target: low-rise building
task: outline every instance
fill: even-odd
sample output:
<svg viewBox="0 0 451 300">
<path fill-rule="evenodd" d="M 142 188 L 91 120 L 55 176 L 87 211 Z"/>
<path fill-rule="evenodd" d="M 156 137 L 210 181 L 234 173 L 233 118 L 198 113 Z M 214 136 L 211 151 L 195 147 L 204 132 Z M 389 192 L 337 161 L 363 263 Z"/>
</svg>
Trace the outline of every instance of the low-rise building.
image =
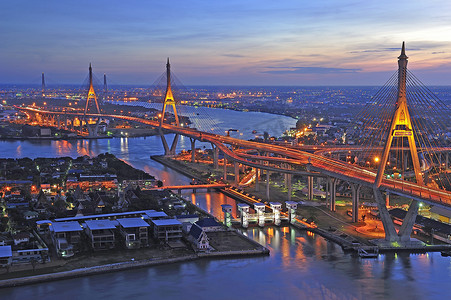
<svg viewBox="0 0 451 300">
<path fill-rule="evenodd" d="M 57 254 L 62 257 L 69 257 L 73 256 L 75 252 L 79 250 L 80 246 L 82 228 L 78 222 L 73 221 L 69 222 L 52 222 L 50 229 L 51 236 L 56 249 Z"/>
<path fill-rule="evenodd" d="M 205 232 L 222 231 L 224 230 L 224 227 L 213 218 L 204 218 L 194 223 L 196 224 L 204 230 Z"/>
<path fill-rule="evenodd" d="M 204 250 L 209 250 L 210 246 L 208 237 L 205 231 L 199 226 L 195 223 L 191 226 L 191 228 L 189 232 L 188 240 L 190 241 L 196 246 L 197 250 L 206 251 Z"/>
<path fill-rule="evenodd" d="M 148 237 L 148 228 L 150 225 L 141 218 L 124 218 L 116 220 L 119 224 L 119 233 L 124 237 L 125 241 L 125 246 L 129 249 L 133 249 L 148 246 L 149 242 Z"/>
<path fill-rule="evenodd" d="M 85 223 L 86 227 L 85 229 L 91 244 L 92 249 L 97 250 L 111 249 L 115 247 L 115 238 L 114 231 L 116 228 L 115 223 L 110 220 L 104 219 L 102 220 L 87 220 Z"/>
<path fill-rule="evenodd" d="M 5 267 L 11 265 L 12 261 L 12 249 L 10 245 L 6 245 L 8 246 L 0 246 L 0 267 Z"/>
<path fill-rule="evenodd" d="M 175 219 L 160 219 L 158 220 L 152 220 L 152 229 L 154 238 L 162 242 L 168 243 L 168 242 L 180 240 L 182 236 L 182 223 Z"/>
</svg>

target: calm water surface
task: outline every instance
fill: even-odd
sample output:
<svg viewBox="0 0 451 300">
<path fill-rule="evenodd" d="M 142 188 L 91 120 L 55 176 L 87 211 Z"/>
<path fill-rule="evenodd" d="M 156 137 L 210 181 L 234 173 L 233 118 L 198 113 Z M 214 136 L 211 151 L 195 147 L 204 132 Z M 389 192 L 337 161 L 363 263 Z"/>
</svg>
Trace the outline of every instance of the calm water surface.
<svg viewBox="0 0 451 300">
<path fill-rule="evenodd" d="M 353 255 L 344 253 L 339 246 L 318 236 L 288 227 L 279 228 L 271 227 L 263 229 L 251 228 L 242 232 L 270 249 L 272 254 L 267 257 L 205 260 L 161 266 L 52 282 L 0 290 L 0 299 L 208 299 L 233 299 L 238 298 L 263 299 L 449 299 L 451 294 L 451 260 L 436 253 L 413 255 L 404 254 L 380 255 L 378 259 L 363 260 Z M 191 180 L 149 159 L 150 155 L 162 154 L 163 150 L 159 137 L 78 141 L 0 141 L 1 157 L 45 157 L 93 155 L 106 152 L 114 154 L 118 157 L 170 184 L 186 184 Z M 235 207 L 235 200 L 218 193 L 202 193 L 192 194 L 187 192 L 185 196 L 189 197 L 193 202 L 222 219 L 221 204 L 227 203 Z M 235 122 L 234 128 L 239 127 L 241 132 L 246 132 L 247 120 L 252 116 L 244 114 L 249 117 Z M 189 148 L 189 139 L 181 137 L 179 149 Z M 221 115 L 227 119 L 229 111 L 221 111 Z M 265 117 L 275 118 L 271 115 L 261 114 L 259 121 Z M 257 125 L 251 129 L 261 130 Z M 198 143 L 201 147 L 210 145 Z M 293 123 L 293 119 L 285 121 Z"/>
</svg>

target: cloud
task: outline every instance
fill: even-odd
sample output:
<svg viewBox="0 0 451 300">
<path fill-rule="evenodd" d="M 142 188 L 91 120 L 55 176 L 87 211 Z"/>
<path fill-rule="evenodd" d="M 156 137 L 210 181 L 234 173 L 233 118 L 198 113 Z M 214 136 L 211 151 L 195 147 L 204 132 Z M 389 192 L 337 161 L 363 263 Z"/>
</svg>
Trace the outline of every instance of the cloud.
<svg viewBox="0 0 451 300">
<path fill-rule="evenodd" d="M 222 54 L 221 56 L 229 57 L 234 58 L 242 58 L 246 57 L 246 56 L 238 54 Z"/>
<path fill-rule="evenodd" d="M 350 53 L 374 53 L 387 52 L 398 51 L 402 50 L 398 47 L 394 47 L 392 48 L 372 49 L 363 50 L 353 51 L 348 52 Z M 422 50 L 421 48 L 417 48 L 413 49 L 409 48 L 408 50 L 411 51 L 417 51 Z"/>
<path fill-rule="evenodd" d="M 443 51 L 440 51 L 436 52 L 432 52 L 432 54 L 442 54 L 446 52 Z"/>
<path fill-rule="evenodd" d="M 263 73 L 274 74 L 326 74 L 349 73 L 356 73 L 362 70 L 360 69 L 335 68 L 321 67 L 268 67 L 266 68 L 275 69 L 280 69 L 278 70 L 270 70 L 262 72 Z"/>
</svg>

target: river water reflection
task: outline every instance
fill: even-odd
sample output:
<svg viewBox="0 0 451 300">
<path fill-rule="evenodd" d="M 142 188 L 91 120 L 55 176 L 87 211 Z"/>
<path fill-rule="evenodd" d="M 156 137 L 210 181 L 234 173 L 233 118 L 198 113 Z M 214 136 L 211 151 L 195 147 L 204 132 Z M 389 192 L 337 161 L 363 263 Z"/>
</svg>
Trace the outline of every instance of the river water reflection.
<svg viewBox="0 0 451 300">
<path fill-rule="evenodd" d="M 339 246 L 316 235 L 289 227 L 269 227 L 243 230 L 244 234 L 265 245 L 272 251 L 269 257 L 262 257 L 204 260 L 181 263 L 39 284 L 1 290 L 0 299 L 208 299 L 231 299 L 235 298 L 262 299 L 426 299 L 450 298 L 451 267 L 450 258 L 441 257 L 440 253 L 434 253 L 413 255 L 405 254 L 380 255 L 378 259 L 363 260 L 354 255 L 344 253 Z M 153 175 L 169 184 L 187 184 L 190 179 L 149 159 L 150 155 L 162 154 L 162 149 L 159 137 L 94 140 L 90 141 L 1 141 L 2 157 L 49 157 L 91 155 L 108 152 Z M 222 219 L 221 204 L 228 203 L 235 207 L 235 201 L 219 193 L 184 193 L 197 205 Z M 189 148 L 189 139 L 181 137 L 178 149 Z"/>
</svg>

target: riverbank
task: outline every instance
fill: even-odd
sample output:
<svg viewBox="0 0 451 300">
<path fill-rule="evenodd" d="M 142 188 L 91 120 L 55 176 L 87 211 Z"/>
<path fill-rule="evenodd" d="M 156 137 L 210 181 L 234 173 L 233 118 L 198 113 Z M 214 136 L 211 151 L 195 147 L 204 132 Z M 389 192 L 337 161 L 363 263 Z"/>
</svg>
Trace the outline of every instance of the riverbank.
<svg viewBox="0 0 451 300">
<path fill-rule="evenodd" d="M 45 282 L 95 275 L 100 274 L 154 266 L 166 264 L 172 264 L 210 258 L 224 258 L 235 257 L 269 255 L 269 250 L 264 247 L 259 247 L 262 249 L 253 249 L 237 250 L 221 251 L 206 253 L 198 253 L 186 254 L 181 256 L 165 258 L 151 258 L 139 260 L 131 259 L 127 261 L 96 266 L 90 266 L 59 272 L 42 274 L 23 277 L 6 279 L 0 280 L 0 288 L 14 287 Z"/>
</svg>

